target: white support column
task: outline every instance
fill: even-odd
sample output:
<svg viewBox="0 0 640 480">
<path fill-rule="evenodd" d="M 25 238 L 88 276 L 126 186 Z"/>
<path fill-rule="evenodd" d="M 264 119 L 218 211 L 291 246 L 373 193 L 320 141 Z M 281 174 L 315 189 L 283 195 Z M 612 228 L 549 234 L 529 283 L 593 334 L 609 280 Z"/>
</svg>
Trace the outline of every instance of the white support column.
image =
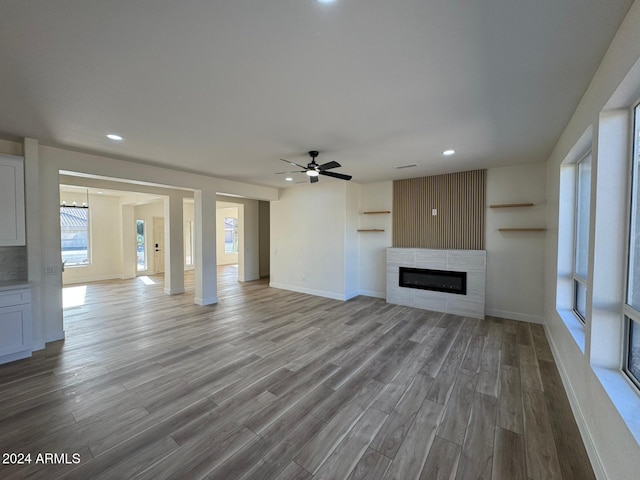
<svg viewBox="0 0 640 480">
<path fill-rule="evenodd" d="M 259 208 L 258 201 L 254 200 L 249 200 L 238 206 L 239 239 L 240 237 L 238 271 L 238 280 L 242 282 L 255 280 L 259 279 Z"/>
<path fill-rule="evenodd" d="M 183 199 L 181 195 L 172 194 L 164 200 L 165 212 L 165 285 L 164 292 L 169 295 L 172 295 L 184 293 L 184 251 L 183 244 L 184 240 L 183 229 Z"/>
<path fill-rule="evenodd" d="M 39 145 L 36 139 L 24 138 L 25 175 L 25 199 L 26 229 L 28 269 L 28 279 L 31 285 L 31 304 L 33 320 L 33 350 L 43 349 L 45 345 L 45 338 L 43 321 L 41 291 L 44 270 L 41 238 L 40 209 Z"/>
<path fill-rule="evenodd" d="M 195 252 L 196 282 L 195 303 L 199 305 L 206 305 L 218 303 L 217 292 L 216 238 L 216 191 L 198 190 L 194 192 L 195 238 Z"/>
</svg>

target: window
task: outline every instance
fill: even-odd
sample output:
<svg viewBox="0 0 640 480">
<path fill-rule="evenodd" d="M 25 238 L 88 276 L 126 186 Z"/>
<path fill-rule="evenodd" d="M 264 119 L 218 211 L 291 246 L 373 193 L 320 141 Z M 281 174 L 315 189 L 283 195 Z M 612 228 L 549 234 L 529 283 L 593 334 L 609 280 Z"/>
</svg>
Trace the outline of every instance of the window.
<svg viewBox="0 0 640 480">
<path fill-rule="evenodd" d="M 136 220 L 136 231 L 137 271 L 147 271 L 147 266 L 145 242 L 145 224 L 144 220 Z"/>
<path fill-rule="evenodd" d="M 194 240 L 194 225 L 192 221 L 186 221 L 184 229 L 184 240 L 185 262 L 185 266 L 191 266 L 195 265 L 193 253 L 195 249 Z"/>
<path fill-rule="evenodd" d="M 576 195 L 574 247 L 573 288 L 573 310 L 581 321 L 585 322 L 586 312 L 589 237 L 589 233 L 591 168 L 591 153 L 589 153 L 578 162 L 576 170 Z"/>
<path fill-rule="evenodd" d="M 77 266 L 90 265 L 90 252 L 89 207 L 61 206 L 60 211 L 61 239 L 61 248 L 62 260 L 65 266 Z"/>
<path fill-rule="evenodd" d="M 631 211 L 630 219 L 626 301 L 624 307 L 626 327 L 625 358 L 623 369 L 636 385 L 640 387 L 640 168 L 640 105 L 637 104 L 633 111 L 633 139 L 632 162 Z"/>
<path fill-rule="evenodd" d="M 231 217 L 225 217 L 224 223 L 225 227 L 225 253 L 238 253 L 238 219 Z"/>
</svg>

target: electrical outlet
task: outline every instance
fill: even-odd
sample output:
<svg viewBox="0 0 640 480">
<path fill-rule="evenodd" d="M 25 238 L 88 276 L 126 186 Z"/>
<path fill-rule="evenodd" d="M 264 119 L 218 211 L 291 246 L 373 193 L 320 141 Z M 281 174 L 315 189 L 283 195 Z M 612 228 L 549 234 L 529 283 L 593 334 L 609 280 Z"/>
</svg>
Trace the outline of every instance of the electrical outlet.
<svg viewBox="0 0 640 480">
<path fill-rule="evenodd" d="M 432 209 L 432 216 L 437 216 L 437 209 L 433 208 L 435 209 Z"/>
<path fill-rule="evenodd" d="M 57 267 L 53 266 L 45 266 L 44 269 L 44 274 L 45 276 L 49 276 L 56 275 L 57 271 Z"/>
</svg>

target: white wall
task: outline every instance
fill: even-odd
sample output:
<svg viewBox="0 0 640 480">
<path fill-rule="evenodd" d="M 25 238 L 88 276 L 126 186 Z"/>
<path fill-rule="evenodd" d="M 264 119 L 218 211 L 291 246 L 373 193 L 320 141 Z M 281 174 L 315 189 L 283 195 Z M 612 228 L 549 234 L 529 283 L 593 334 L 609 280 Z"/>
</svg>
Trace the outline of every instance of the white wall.
<svg viewBox="0 0 640 480">
<path fill-rule="evenodd" d="M 359 287 L 361 294 L 381 298 L 386 298 L 386 248 L 392 246 L 392 214 L 385 214 L 367 215 L 359 214 L 359 229 L 383 229 L 385 232 L 363 232 L 358 234 L 359 244 Z M 360 212 L 367 211 L 392 211 L 393 191 L 393 181 L 361 185 Z"/>
<path fill-rule="evenodd" d="M 89 195 L 90 233 L 90 248 L 91 264 L 84 266 L 67 266 L 62 276 L 63 284 L 68 284 L 122 278 L 122 248 L 121 235 L 122 221 L 120 205 L 117 197 L 102 195 Z M 87 196 L 74 192 L 60 191 L 60 202 L 65 201 L 70 206 L 75 199 L 80 205 Z"/>
<path fill-rule="evenodd" d="M 616 35 L 571 120 L 560 137 L 548 161 L 547 170 L 547 224 L 544 290 L 545 307 L 544 311 L 546 331 L 596 474 L 601 478 L 620 479 L 637 478 L 640 470 L 640 448 L 638 431 L 632 432 L 623 419 L 625 407 L 637 418 L 640 407 L 640 397 L 634 392 L 626 393 L 631 389 L 623 380 L 610 384 L 603 378 L 620 379 L 619 369 L 599 369 L 590 362 L 590 343 L 602 341 L 596 336 L 590 336 L 589 322 L 593 320 L 589 311 L 585 354 L 556 310 L 560 171 L 561 163 L 591 126 L 597 139 L 601 113 L 605 109 L 629 108 L 640 95 L 640 2 L 635 2 Z M 611 161 L 607 156 L 599 156 L 597 148 L 598 142 L 594 142 L 594 160 L 599 170 L 608 169 L 602 164 Z M 601 209 L 592 213 L 591 252 L 593 256 L 594 222 L 595 216 L 602 218 L 614 212 Z M 610 246 L 618 251 L 625 248 L 623 243 Z M 625 405 L 620 405 L 617 399 L 626 396 Z M 598 184 L 598 179 L 594 177 L 591 187 Z M 600 195 L 607 196 L 607 191 L 601 191 Z M 592 206 L 603 202 L 592 202 Z M 618 300 L 622 302 L 622 291 Z M 619 323 L 623 319 L 620 312 Z"/>
<path fill-rule="evenodd" d="M 270 276 L 270 205 L 268 202 L 260 201 L 259 204 L 259 274 L 261 278 Z"/>
<path fill-rule="evenodd" d="M 216 214 L 217 258 L 217 265 L 221 265 L 238 264 L 238 253 L 225 253 L 225 217 L 238 218 L 238 207 L 227 207 L 225 208 L 217 208 Z"/>
<path fill-rule="evenodd" d="M 319 181 L 319 183 L 290 187 L 281 191 L 279 200 L 271 202 L 271 230 L 270 235 L 271 257 L 271 267 L 270 286 L 339 299 L 345 299 L 345 207 L 347 200 L 346 182 Z"/>
<path fill-rule="evenodd" d="M 344 259 L 344 291 L 345 299 L 353 298 L 360 294 L 359 278 L 360 263 L 359 246 L 359 226 L 360 208 L 361 186 L 355 183 L 345 182 L 346 198 L 345 215 L 344 248 L 345 252 Z"/>
<path fill-rule="evenodd" d="M 500 227 L 546 227 L 546 163 L 531 164 L 488 169 L 486 189 L 486 225 L 485 246 L 487 253 L 486 288 L 486 314 L 495 316 L 538 323 L 543 322 L 543 285 L 545 242 L 545 232 L 498 232 Z M 491 209 L 490 204 L 508 204 L 510 203 L 534 203 L 533 207 Z"/>
</svg>

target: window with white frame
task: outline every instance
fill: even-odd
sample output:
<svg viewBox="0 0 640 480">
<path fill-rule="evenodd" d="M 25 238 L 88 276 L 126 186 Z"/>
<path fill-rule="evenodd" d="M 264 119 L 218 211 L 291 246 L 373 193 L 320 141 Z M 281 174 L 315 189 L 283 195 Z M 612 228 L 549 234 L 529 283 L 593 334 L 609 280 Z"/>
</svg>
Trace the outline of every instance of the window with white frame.
<svg viewBox="0 0 640 480">
<path fill-rule="evenodd" d="M 191 266 L 195 265 L 194 253 L 195 249 L 194 238 L 194 221 L 185 221 L 184 232 L 184 242 L 185 262 L 185 266 Z"/>
<path fill-rule="evenodd" d="M 233 217 L 225 217 L 224 221 L 225 229 L 225 253 L 230 254 L 234 254 L 238 253 L 238 241 L 239 237 L 238 230 L 238 219 Z"/>
<path fill-rule="evenodd" d="M 625 334 L 624 357 L 623 370 L 636 385 L 640 388 L 640 168 L 640 104 L 636 104 L 633 110 L 633 136 L 632 165 L 631 207 L 627 272 L 627 282 L 626 301 L 623 309 L 626 323 Z"/>
<path fill-rule="evenodd" d="M 576 170 L 576 189 L 574 243 L 573 282 L 573 311 L 583 323 L 585 321 L 586 313 L 589 237 L 589 229 L 591 181 L 591 168 L 592 160 L 591 151 L 577 163 Z"/>
<path fill-rule="evenodd" d="M 64 266 L 83 266 L 90 265 L 90 240 L 89 209 L 86 205 L 80 206 L 67 206 L 64 203 L 60 208 L 61 244 L 61 255 Z"/>
</svg>

